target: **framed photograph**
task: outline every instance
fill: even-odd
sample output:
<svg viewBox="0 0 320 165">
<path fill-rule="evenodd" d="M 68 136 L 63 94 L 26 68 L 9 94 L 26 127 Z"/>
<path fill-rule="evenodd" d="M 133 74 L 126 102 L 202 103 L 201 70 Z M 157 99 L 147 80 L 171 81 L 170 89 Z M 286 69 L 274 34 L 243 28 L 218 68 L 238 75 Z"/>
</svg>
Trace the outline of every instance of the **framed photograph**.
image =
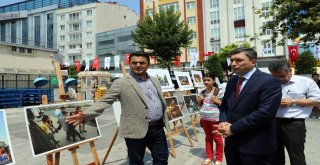
<svg viewBox="0 0 320 165">
<path fill-rule="evenodd" d="M 185 95 L 183 96 L 186 107 L 187 110 L 190 115 L 196 114 L 199 113 L 200 107 L 200 106 L 197 101 L 197 95 L 195 94 L 191 94 L 193 95 Z"/>
<path fill-rule="evenodd" d="M 170 122 L 183 118 L 183 113 L 182 115 L 181 109 L 178 103 L 178 101 L 176 97 L 167 97 L 169 98 L 165 98 L 166 103 L 167 107 L 166 111 L 168 118 L 169 122 Z"/>
<path fill-rule="evenodd" d="M 0 165 L 6 165 L 13 164 L 15 163 L 13 154 L 12 149 L 12 144 L 10 140 L 10 136 L 9 134 L 7 122 L 5 112 L 4 110 L 0 110 Z"/>
<path fill-rule="evenodd" d="M 201 71 L 197 71 L 191 70 L 191 74 L 194 84 L 195 87 L 204 87 L 203 80 L 202 72 Z"/>
<path fill-rule="evenodd" d="M 190 90 L 194 89 L 191 79 L 189 72 L 180 72 L 176 71 L 174 72 L 176 77 L 176 78 L 180 91 L 189 90 Z"/>
<path fill-rule="evenodd" d="M 150 76 L 157 77 L 159 79 L 161 86 L 162 92 L 173 91 L 175 91 L 174 84 L 173 84 L 168 70 L 160 69 L 148 69 L 147 72 Z"/>
<path fill-rule="evenodd" d="M 65 121 L 68 116 L 74 115 L 81 112 L 85 112 L 87 108 L 93 104 L 92 100 L 87 101 L 70 102 L 55 104 L 26 107 L 24 109 L 25 117 L 25 121 L 27 126 L 27 130 L 34 158 L 35 157 L 50 153 L 54 153 L 55 151 L 75 146 L 86 141 L 97 139 L 101 136 L 97 121 L 94 119 L 90 121 L 85 121 L 81 123 L 76 127 L 71 124 L 66 123 Z"/>
</svg>

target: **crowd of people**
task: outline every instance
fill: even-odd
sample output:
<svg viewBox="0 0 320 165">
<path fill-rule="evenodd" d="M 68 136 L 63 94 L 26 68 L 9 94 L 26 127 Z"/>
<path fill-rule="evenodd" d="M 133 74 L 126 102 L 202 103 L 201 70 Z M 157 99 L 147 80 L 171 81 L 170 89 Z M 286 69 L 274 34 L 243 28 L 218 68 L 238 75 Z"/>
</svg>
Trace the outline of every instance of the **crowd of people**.
<svg viewBox="0 0 320 165">
<path fill-rule="evenodd" d="M 227 165 L 285 165 L 285 148 L 288 152 L 291 165 L 305 165 L 304 145 L 306 138 L 305 118 L 308 118 L 313 108 L 320 105 L 320 90 L 316 82 L 311 79 L 291 74 L 290 66 L 286 59 L 280 59 L 272 62 L 268 68 L 271 74 L 264 73 L 257 68 L 257 52 L 251 48 L 237 48 L 230 52 L 231 67 L 235 75 L 227 83 L 225 90 L 220 91 L 215 82 L 215 76 L 207 73 L 203 78 L 206 89 L 200 93 L 197 102 L 202 105 L 200 110 L 201 124 L 205 134 L 205 144 L 206 156 L 201 164 L 206 165 L 213 162 L 217 165 L 221 165 L 225 154 Z M 84 113 L 80 113 L 67 117 L 67 123 L 77 125 L 101 115 L 106 108 L 112 105 L 114 101 L 120 100 L 122 109 L 119 130 L 126 143 L 129 161 L 129 165 L 140 165 L 144 163 L 143 159 L 146 148 L 150 149 L 154 165 L 168 165 L 168 150 L 165 132 L 163 128 L 170 130 L 165 103 L 158 78 L 150 76 L 146 72 L 150 64 L 149 55 L 143 52 L 130 53 L 129 62 L 131 73 L 125 77 L 115 80 L 106 95 L 96 102 Z M 215 141 L 216 145 L 215 150 L 212 145 Z"/>
<path fill-rule="evenodd" d="M 7 164 L 12 162 L 11 152 L 10 151 L 10 147 L 6 144 L 5 143 L 0 141 L 0 164 Z"/>
</svg>

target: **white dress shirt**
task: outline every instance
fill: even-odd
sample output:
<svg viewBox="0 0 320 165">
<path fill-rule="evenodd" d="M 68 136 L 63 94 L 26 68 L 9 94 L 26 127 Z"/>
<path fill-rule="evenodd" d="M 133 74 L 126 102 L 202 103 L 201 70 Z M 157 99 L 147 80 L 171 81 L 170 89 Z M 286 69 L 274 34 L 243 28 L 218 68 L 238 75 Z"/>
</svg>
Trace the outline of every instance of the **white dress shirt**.
<svg viewBox="0 0 320 165">
<path fill-rule="evenodd" d="M 282 84 L 282 98 L 287 98 L 293 100 L 306 99 L 310 99 L 315 101 L 320 102 L 320 90 L 316 83 L 311 79 L 309 78 L 300 76 L 292 75 L 292 76 L 288 83 L 284 84 Z M 312 106 L 302 106 L 296 105 L 294 106 L 288 106 L 280 107 L 277 112 L 276 117 L 281 118 L 308 118 L 310 115 L 313 108 Z"/>
</svg>

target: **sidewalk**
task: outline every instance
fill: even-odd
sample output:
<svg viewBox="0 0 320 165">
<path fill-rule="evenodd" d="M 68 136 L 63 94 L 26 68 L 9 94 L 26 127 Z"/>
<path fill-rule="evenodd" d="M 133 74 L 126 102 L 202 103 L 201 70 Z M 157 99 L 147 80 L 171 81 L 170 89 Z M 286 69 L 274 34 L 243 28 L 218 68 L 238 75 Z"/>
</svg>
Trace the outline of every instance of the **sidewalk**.
<svg viewBox="0 0 320 165">
<path fill-rule="evenodd" d="M 42 165 L 46 164 L 46 156 L 41 156 L 34 158 L 32 154 L 24 118 L 23 108 L 17 108 L 13 109 L 6 109 L 8 123 L 11 140 L 13 147 L 13 152 L 15 159 L 17 165 Z M 179 135 L 179 134 L 173 136 L 176 154 L 176 158 L 169 156 L 169 164 L 172 165 L 178 164 L 191 165 L 200 165 L 205 157 L 204 140 L 204 133 L 198 124 L 197 127 L 199 143 L 195 141 L 193 131 L 189 121 L 190 121 L 186 111 L 183 111 L 185 116 L 184 121 L 185 122 L 190 136 L 191 136 L 194 147 L 192 148 L 188 140 L 183 133 Z M 98 121 L 102 137 L 98 139 L 95 143 L 100 161 L 101 162 L 105 154 L 117 127 L 117 126 L 112 109 L 107 109 L 98 119 Z M 316 165 L 320 164 L 320 160 L 318 158 L 320 155 L 318 151 L 320 147 L 319 138 L 320 140 L 320 135 L 318 131 L 320 123 L 320 120 L 313 119 L 306 120 L 307 129 L 306 148 L 305 152 L 308 165 Z M 127 159 L 127 153 L 125 143 L 122 138 L 118 137 L 115 142 L 106 163 L 108 165 L 124 165 L 128 164 Z M 80 149 L 76 150 L 80 164 L 87 164 L 93 161 L 90 149 L 89 144 L 80 145 Z M 60 161 L 60 165 L 69 165 L 73 163 L 71 153 L 66 150 L 61 152 Z M 148 150 L 145 156 L 145 164 L 150 165 L 152 164 L 152 159 Z M 222 163 L 226 164 L 225 161 Z M 288 160 L 287 163 L 289 165 Z"/>
</svg>

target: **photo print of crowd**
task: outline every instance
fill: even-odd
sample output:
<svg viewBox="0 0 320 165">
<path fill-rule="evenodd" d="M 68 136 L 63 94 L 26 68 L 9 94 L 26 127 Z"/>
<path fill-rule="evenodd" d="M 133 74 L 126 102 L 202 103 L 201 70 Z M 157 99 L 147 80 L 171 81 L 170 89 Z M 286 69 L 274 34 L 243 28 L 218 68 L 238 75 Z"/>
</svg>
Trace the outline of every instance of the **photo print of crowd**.
<svg viewBox="0 0 320 165">
<path fill-rule="evenodd" d="M 8 130 L 7 123 L 5 115 L 5 111 L 1 110 L 0 111 L 0 165 L 6 165 L 13 164 L 14 162 L 12 151 L 12 147 Z"/>
<path fill-rule="evenodd" d="M 50 152 L 54 152 L 54 150 L 65 148 L 69 147 L 83 141 L 100 137 L 100 133 L 99 128 L 95 119 L 91 121 L 85 121 L 76 126 L 66 123 L 66 117 L 74 115 L 86 111 L 86 109 L 92 105 L 93 101 L 80 101 L 78 102 L 72 102 L 56 104 L 49 105 L 45 105 L 30 107 L 25 107 L 26 122 L 28 130 L 29 137 L 33 151 L 34 156 L 36 156 Z"/>
</svg>

